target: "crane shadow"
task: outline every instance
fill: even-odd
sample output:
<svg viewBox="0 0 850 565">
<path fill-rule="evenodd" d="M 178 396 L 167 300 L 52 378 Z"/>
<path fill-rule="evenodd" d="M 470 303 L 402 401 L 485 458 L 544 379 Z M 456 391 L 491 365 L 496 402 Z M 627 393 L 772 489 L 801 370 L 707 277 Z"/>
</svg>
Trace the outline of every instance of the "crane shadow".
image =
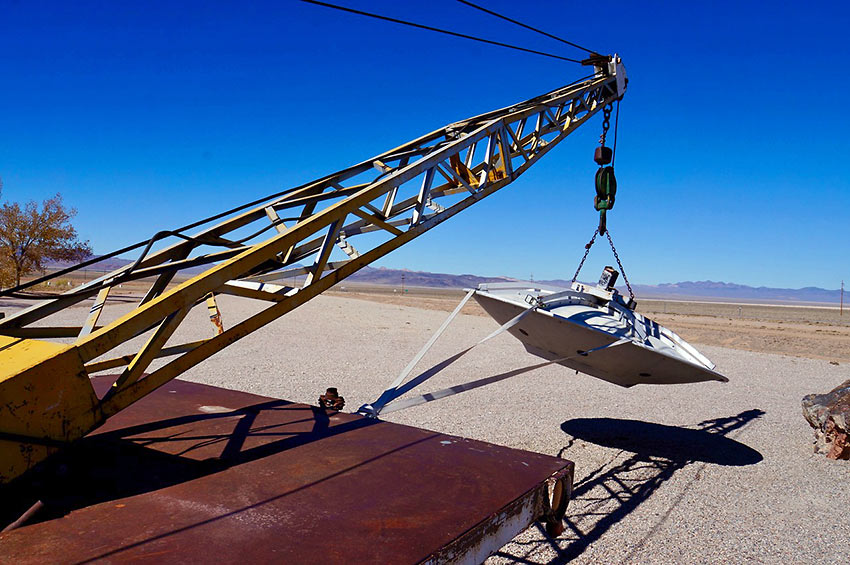
<svg viewBox="0 0 850 565">
<path fill-rule="evenodd" d="M 219 413 L 184 415 L 92 434 L 75 443 L 46 461 L 31 473 L 10 484 L 0 487 L 0 499 L 4 500 L 0 513 L 0 524 L 9 524 L 38 499 L 45 505 L 28 524 L 54 519 L 84 507 L 158 490 L 220 472 L 234 466 L 265 458 L 301 446 L 379 423 L 375 420 L 360 418 L 332 425 L 327 411 L 321 408 L 295 404 L 281 400 L 273 400 Z"/>
<path fill-rule="evenodd" d="M 522 563 L 565 563 L 579 556 L 593 543 L 655 493 L 657 489 L 677 472 L 692 464 L 700 464 L 696 476 L 697 480 L 706 465 L 741 466 L 756 464 L 763 459 L 759 452 L 726 436 L 766 414 L 760 409 L 751 409 L 734 416 L 717 418 L 701 422 L 694 428 L 684 428 L 631 420 L 604 418 L 585 418 L 566 421 L 560 427 L 571 438 L 558 455 L 563 456 L 578 440 L 632 454 L 623 459 L 620 453 L 607 463 L 593 470 L 575 484 L 571 504 L 565 519 L 567 530 L 557 538 L 550 538 L 539 524 L 535 525 L 536 531 L 528 542 L 514 542 L 509 549 L 504 549 L 496 554 Z M 683 498 L 679 496 L 667 511 L 662 522 Z"/>
</svg>

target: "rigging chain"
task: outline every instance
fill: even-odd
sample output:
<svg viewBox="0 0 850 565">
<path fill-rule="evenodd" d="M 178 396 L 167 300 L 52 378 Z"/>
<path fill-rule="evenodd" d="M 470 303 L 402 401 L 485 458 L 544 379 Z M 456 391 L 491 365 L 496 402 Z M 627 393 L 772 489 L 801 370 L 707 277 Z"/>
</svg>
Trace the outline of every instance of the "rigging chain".
<svg viewBox="0 0 850 565">
<path fill-rule="evenodd" d="M 615 118 L 614 149 L 610 149 L 605 146 L 607 134 L 609 130 L 612 108 L 610 104 L 603 108 L 603 129 L 599 139 L 600 147 L 597 147 L 594 157 L 595 162 L 600 166 L 596 176 L 597 195 L 594 201 L 594 206 L 600 213 L 600 223 L 589 242 L 585 246 L 585 251 L 572 280 L 573 284 L 577 280 L 591 248 L 600 234 L 606 235 L 616 261 L 627 287 L 630 297 L 634 301 L 635 295 L 628 279 L 609 230 L 606 225 L 606 210 L 613 208 L 616 191 L 616 182 L 613 172 L 613 166 L 617 137 L 619 110 L 619 100 Z M 607 172 L 610 176 L 604 176 Z"/>
<path fill-rule="evenodd" d="M 605 146 L 607 134 L 610 127 L 610 118 L 612 111 L 612 104 L 607 104 L 603 109 L 603 120 L 602 124 L 603 130 L 600 136 L 599 142 L 601 146 Z"/>
<path fill-rule="evenodd" d="M 585 252 L 572 279 L 573 284 L 577 279 L 579 274 L 583 266 L 591 248 L 595 242 L 596 238 L 599 233 L 599 229 L 597 228 L 594 233 L 591 239 L 585 246 Z"/>
<path fill-rule="evenodd" d="M 607 231 L 606 234 L 615 258 L 622 274 L 628 290 L 630 297 L 634 302 L 635 296 L 632 288 L 629 282 L 623 266 L 620 259 L 617 251 L 615 247 L 609 231 Z"/>
<path fill-rule="evenodd" d="M 635 296 L 617 251 L 610 234 L 610 230 L 608 230 L 605 235 L 606 235 L 616 261 L 627 287 L 631 299 L 635 301 Z M 591 239 L 585 246 L 585 251 L 571 282 L 576 282 L 585 262 L 591 248 L 594 244 L 596 239 L 599 234 L 599 230 L 597 227 Z"/>
</svg>

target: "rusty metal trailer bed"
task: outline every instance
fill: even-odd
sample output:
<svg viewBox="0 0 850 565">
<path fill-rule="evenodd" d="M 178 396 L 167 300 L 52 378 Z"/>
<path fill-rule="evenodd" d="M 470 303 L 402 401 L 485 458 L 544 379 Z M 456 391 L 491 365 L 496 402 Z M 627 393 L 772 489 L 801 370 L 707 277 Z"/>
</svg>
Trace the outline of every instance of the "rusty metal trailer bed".
<svg viewBox="0 0 850 565">
<path fill-rule="evenodd" d="M 537 519 L 544 519 L 552 533 L 558 533 L 572 484 L 573 464 L 569 461 L 349 414 L 179 380 L 175 380 L 115 416 L 24 483 L 6 485 L 3 497 L 7 513 L 16 504 L 24 509 L 39 497 L 45 504 L 29 524 L 0 535 L 0 563 L 164 561 L 175 562 L 277 562 L 300 563 L 369 562 L 401 563 L 480 562 Z M 99 394 L 112 384 L 113 376 L 92 379 Z"/>
</svg>

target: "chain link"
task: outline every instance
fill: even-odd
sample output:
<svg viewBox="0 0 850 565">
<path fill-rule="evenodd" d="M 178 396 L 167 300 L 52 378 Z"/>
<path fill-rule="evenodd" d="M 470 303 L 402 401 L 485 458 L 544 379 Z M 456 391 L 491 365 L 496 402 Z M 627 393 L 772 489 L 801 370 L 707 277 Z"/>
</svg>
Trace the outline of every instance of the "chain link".
<svg viewBox="0 0 850 565">
<path fill-rule="evenodd" d="M 586 249 L 584 254 L 576 271 L 572 280 L 573 284 L 576 281 L 583 266 L 591 248 L 593 245 L 598 234 L 600 230 L 596 229 L 591 239 L 585 247 Z"/>
<path fill-rule="evenodd" d="M 606 234 L 615 258 L 622 274 L 628 290 L 631 299 L 634 300 L 635 296 L 631 286 L 629 282 L 622 264 L 610 234 L 610 230 L 606 232 Z"/>
<path fill-rule="evenodd" d="M 612 106 L 613 105 L 609 104 L 603 108 L 603 130 L 599 140 L 600 145 L 605 146 L 607 134 L 610 127 L 610 118 L 612 111 Z"/>
<path fill-rule="evenodd" d="M 616 261 L 627 287 L 631 299 L 635 301 L 635 296 L 632 288 L 626 274 L 618 253 L 611 237 L 610 231 L 606 231 L 606 235 Z M 599 230 L 597 227 L 590 241 L 586 244 L 584 254 L 572 279 L 573 284 L 576 281 L 587 258 L 590 250 L 599 234 Z"/>
<path fill-rule="evenodd" d="M 629 295 L 633 301 L 635 298 L 633 290 L 628 280 L 621 261 L 610 234 L 610 231 L 606 230 L 605 232 L 619 268 L 628 289 Z M 612 104 L 608 104 L 603 109 L 603 130 L 599 140 L 601 145 L 605 146 L 607 134 L 610 127 L 610 119 L 613 108 Z M 597 237 L 600 233 L 600 228 L 597 228 L 594 233 L 590 241 L 586 244 L 584 254 L 572 279 L 573 284 L 577 281 L 580 272 Z M 604 213 L 603 209 L 600 213 Z"/>
</svg>

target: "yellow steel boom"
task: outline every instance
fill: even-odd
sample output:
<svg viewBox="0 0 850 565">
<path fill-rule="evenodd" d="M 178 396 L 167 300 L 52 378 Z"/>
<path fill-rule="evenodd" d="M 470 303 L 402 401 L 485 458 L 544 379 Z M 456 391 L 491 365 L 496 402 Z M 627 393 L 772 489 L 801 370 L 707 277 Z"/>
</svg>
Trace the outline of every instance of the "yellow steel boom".
<svg viewBox="0 0 850 565">
<path fill-rule="evenodd" d="M 599 63 L 594 76 L 521 103 L 454 123 L 352 167 L 240 209 L 215 225 L 211 222 L 192 236 L 179 232 L 159 233 L 147 243 L 139 260 L 70 291 L 50 298 L 0 321 L 0 482 L 7 482 L 26 472 L 53 452 L 100 426 L 106 419 L 232 343 L 308 301 L 341 280 L 515 180 L 546 153 L 599 110 L 624 95 L 626 80 L 622 64 L 616 56 Z M 169 346 L 169 339 L 193 307 L 206 303 L 214 320 L 217 316 L 216 294 L 243 296 L 267 304 L 261 311 L 208 338 Z M 107 325 L 97 325 L 111 290 L 123 283 L 153 277 L 154 281 L 137 307 Z M 94 296 L 89 316 L 77 326 L 50 325 L 51 316 Z M 98 399 L 89 379 L 94 372 L 124 367 L 110 391 Z M 203 264 L 208 269 L 169 289 L 175 273 Z M 110 352 L 143 334 L 147 338 L 129 354 L 109 357 Z M 147 252 L 154 243 L 174 237 L 177 242 L 154 253 Z M 174 358 L 146 374 L 154 358 Z M 299 285 L 275 284 L 300 274 L 304 277 Z M 48 340 L 73 337 L 73 343 L 55 343 Z M 359 251 L 349 240 L 367 233 L 357 239 Z"/>
</svg>

